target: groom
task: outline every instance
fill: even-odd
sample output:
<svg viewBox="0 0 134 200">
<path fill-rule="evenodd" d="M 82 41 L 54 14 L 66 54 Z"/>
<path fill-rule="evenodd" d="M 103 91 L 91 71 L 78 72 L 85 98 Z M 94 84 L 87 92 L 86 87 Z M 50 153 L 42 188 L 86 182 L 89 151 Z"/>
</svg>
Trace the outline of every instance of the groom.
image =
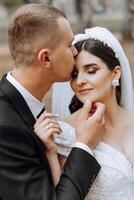
<svg viewBox="0 0 134 200">
<path fill-rule="evenodd" d="M 61 200 L 79 200 L 84 198 L 100 169 L 99 165 L 92 155 L 90 147 L 94 147 L 99 140 L 99 131 L 102 127 L 102 117 L 104 110 L 104 106 L 100 103 L 95 114 L 91 117 L 87 116 L 91 109 L 86 104 L 81 114 L 81 123 L 77 129 L 77 140 L 76 145 L 73 149 L 66 163 L 64 172 L 56 189 L 53 184 L 49 165 L 44 151 L 44 147 L 42 143 L 33 131 L 34 124 L 38 115 L 44 106 L 42 99 L 48 90 L 54 82 L 68 81 L 71 77 L 71 73 L 74 65 L 74 58 L 77 54 L 76 49 L 72 46 L 73 34 L 69 24 L 64 14 L 57 9 L 40 4 L 28 4 L 18 9 L 14 14 L 9 25 L 8 32 L 8 37 L 10 52 L 14 62 L 14 69 L 2 78 L 0 85 L 0 200 L 50 200 L 54 199 Z"/>
</svg>

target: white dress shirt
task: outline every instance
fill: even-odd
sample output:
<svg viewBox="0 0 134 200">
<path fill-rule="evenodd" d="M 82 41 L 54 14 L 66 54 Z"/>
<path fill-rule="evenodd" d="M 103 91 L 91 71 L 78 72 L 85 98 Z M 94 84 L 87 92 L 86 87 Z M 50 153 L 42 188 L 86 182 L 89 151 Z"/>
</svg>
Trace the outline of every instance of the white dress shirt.
<svg viewBox="0 0 134 200">
<path fill-rule="evenodd" d="M 6 78 L 20 93 L 23 97 L 32 113 L 36 120 L 37 115 L 40 113 L 44 106 L 44 100 L 40 101 L 35 97 L 26 89 L 11 75 L 11 71 L 10 73 L 9 71 L 6 77 Z M 91 149 L 86 145 L 82 143 L 78 142 L 76 142 L 75 147 L 82 149 L 86 151 L 90 154 L 93 155 L 93 153 Z"/>
<path fill-rule="evenodd" d="M 23 97 L 32 113 L 36 120 L 37 115 L 40 113 L 44 106 L 44 101 L 42 101 L 44 100 L 40 101 L 35 97 L 26 89 L 11 75 L 11 72 L 8 72 L 6 79 L 18 90 Z"/>
</svg>

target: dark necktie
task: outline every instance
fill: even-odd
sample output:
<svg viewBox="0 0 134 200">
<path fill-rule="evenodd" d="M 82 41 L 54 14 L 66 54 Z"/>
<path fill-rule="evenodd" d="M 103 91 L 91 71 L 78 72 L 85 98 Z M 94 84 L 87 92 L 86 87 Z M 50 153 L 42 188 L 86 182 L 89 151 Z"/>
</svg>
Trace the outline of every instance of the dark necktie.
<svg viewBox="0 0 134 200">
<path fill-rule="evenodd" d="M 43 107 L 43 108 L 39 114 L 37 116 L 37 120 L 39 118 L 41 114 L 45 111 L 45 107 Z"/>
</svg>

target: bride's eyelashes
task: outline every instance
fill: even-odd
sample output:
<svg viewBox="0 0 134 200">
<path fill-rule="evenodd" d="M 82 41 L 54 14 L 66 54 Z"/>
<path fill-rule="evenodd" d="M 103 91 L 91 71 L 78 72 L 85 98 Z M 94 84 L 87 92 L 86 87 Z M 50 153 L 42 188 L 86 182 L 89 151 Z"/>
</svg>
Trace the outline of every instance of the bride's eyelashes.
<svg viewBox="0 0 134 200">
<path fill-rule="evenodd" d="M 94 74 L 100 69 L 98 67 L 94 66 L 88 66 L 90 67 L 87 66 L 85 71 L 89 74 Z"/>
<path fill-rule="evenodd" d="M 76 70 L 74 70 L 71 76 L 73 80 L 77 78 L 78 76 L 78 71 Z M 95 74 L 97 71 L 97 69 L 90 69 L 89 71 L 88 69 L 86 73 L 91 74 Z"/>
<path fill-rule="evenodd" d="M 88 74 L 94 74 L 98 71 L 97 70 L 93 70 L 95 69 L 87 71 Z"/>
</svg>

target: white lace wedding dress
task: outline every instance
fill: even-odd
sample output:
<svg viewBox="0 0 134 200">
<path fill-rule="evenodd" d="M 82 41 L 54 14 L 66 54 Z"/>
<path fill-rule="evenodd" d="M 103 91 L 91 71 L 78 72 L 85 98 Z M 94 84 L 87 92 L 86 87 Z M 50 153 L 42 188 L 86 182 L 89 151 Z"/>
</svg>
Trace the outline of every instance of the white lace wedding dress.
<svg viewBox="0 0 134 200">
<path fill-rule="evenodd" d="M 98 146 L 94 149 L 94 155 L 97 160 L 100 164 L 101 165 L 101 169 L 87 196 L 85 200 L 134 200 L 134 170 L 125 156 L 117 150 L 111 146 L 103 142 L 100 142 Z M 59 135 L 55 135 L 55 140 L 58 145 L 58 152 L 63 155 L 68 156 L 76 140 L 75 135 L 75 128 L 70 125 L 64 122 L 60 121 L 59 122 L 63 132 Z"/>
</svg>

